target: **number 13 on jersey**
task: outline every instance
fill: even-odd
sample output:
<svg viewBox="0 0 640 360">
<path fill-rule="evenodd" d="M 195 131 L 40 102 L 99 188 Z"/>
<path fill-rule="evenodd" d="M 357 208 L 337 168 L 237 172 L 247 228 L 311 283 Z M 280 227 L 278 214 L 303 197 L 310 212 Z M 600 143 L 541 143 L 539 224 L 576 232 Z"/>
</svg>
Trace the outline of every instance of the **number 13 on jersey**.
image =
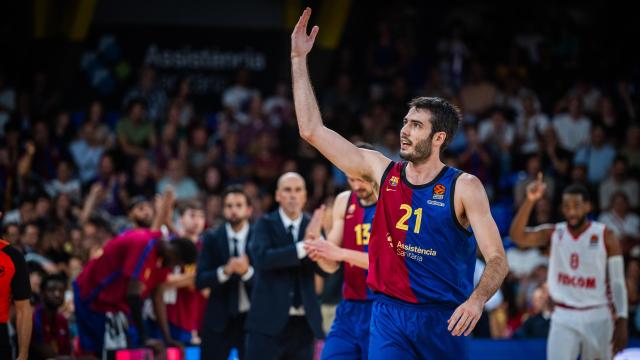
<svg viewBox="0 0 640 360">
<path fill-rule="evenodd" d="M 413 209 L 409 204 L 403 204 L 400 206 L 400 210 L 405 212 L 396 224 L 396 228 L 404 231 L 408 231 L 408 226 L 407 222 L 412 215 L 415 215 L 416 217 L 415 223 L 413 231 L 416 234 L 420 232 L 420 228 L 422 220 L 422 215 L 423 209 L 421 208 Z"/>
</svg>

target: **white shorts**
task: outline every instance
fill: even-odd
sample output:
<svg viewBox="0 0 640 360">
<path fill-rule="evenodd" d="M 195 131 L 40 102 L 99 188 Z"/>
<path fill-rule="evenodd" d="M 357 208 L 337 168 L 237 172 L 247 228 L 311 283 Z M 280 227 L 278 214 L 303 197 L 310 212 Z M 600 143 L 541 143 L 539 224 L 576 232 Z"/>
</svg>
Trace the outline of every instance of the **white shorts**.
<svg viewBox="0 0 640 360">
<path fill-rule="evenodd" d="M 576 360 L 579 354 L 583 360 L 607 360 L 612 358 L 612 346 L 611 342 L 613 334 L 613 320 L 611 312 L 608 306 L 604 306 L 586 310 L 578 310 L 556 307 L 551 317 L 551 326 L 547 346 L 547 359 L 552 360 Z"/>
</svg>

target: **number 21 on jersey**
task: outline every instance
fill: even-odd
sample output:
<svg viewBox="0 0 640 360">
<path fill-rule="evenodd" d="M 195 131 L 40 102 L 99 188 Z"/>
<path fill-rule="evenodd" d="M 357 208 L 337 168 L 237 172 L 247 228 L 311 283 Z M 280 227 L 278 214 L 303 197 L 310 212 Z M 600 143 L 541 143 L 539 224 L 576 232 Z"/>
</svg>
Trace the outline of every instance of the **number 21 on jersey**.
<svg viewBox="0 0 640 360">
<path fill-rule="evenodd" d="M 413 209 L 409 204 L 403 204 L 400 206 L 400 210 L 405 212 L 396 224 L 396 228 L 404 231 L 408 231 L 408 226 L 407 222 L 412 215 L 415 215 L 416 217 L 415 223 L 413 231 L 416 234 L 420 232 L 420 230 L 422 219 L 422 215 L 423 209 L 421 208 Z"/>
</svg>

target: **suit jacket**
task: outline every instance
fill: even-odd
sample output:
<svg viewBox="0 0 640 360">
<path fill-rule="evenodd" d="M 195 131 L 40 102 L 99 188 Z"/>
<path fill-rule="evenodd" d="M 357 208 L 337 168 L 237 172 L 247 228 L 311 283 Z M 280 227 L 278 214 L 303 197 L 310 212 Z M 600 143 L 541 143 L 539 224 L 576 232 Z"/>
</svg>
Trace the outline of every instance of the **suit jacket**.
<svg viewBox="0 0 640 360">
<path fill-rule="evenodd" d="M 247 318 L 246 329 L 268 335 L 275 336 L 283 331 L 289 318 L 289 312 L 294 296 L 295 282 L 299 281 L 302 301 L 305 311 L 305 316 L 316 338 L 323 338 L 322 321 L 319 299 L 315 292 L 314 274 L 318 273 L 323 276 L 328 275 L 320 269 L 317 264 L 306 257 L 302 260 L 298 258 L 295 244 L 291 242 L 278 211 L 274 211 L 260 218 L 255 225 L 250 248 L 255 260 L 253 265 L 256 272 L 254 286 L 251 300 L 252 305 Z M 309 216 L 304 214 L 299 230 L 298 241 L 302 241 L 307 226 L 310 220 Z"/>
<path fill-rule="evenodd" d="M 203 237 L 202 246 L 197 263 L 196 284 L 197 289 L 211 288 L 211 290 L 203 320 L 203 331 L 223 332 L 230 317 L 237 313 L 239 300 L 238 287 L 242 282 L 240 275 L 234 274 L 224 283 L 219 282 L 217 274 L 218 267 L 225 265 L 230 257 L 230 252 L 225 223 L 217 228 L 206 232 Z M 250 249 L 253 228 L 250 227 L 245 246 L 245 252 L 249 258 L 252 265 L 253 261 Z M 252 278 L 244 283 L 247 295 L 251 298 L 251 291 L 255 277 L 255 273 Z"/>
</svg>

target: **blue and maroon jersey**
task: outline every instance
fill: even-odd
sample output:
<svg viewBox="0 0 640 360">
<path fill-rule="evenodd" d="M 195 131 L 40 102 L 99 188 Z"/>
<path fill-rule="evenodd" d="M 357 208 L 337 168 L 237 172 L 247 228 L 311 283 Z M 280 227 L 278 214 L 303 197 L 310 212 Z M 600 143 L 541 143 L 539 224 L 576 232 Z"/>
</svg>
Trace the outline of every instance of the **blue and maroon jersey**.
<svg viewBox="0 0 640 360">
<path fill-rule="evenodd" d="M 407 302 L 419 304 L 439 304 L 456 306 L 466 301 L 473 289 L 473 275 L 475 267 L 476 242 L 471 233 L 459 224 L 454 210 L 454 194 L 456 181 L 462 171 L 446 166 L 441 171 L 431 182 L 421 185 L 411 185 L 405 177 L 406 162 L 392 162 L 382 177 L 369 249 L 369 271 L 367 283 L 372 290 Z"/>
<path fill-rule="evenodd" d="M 375 211 L 375 203 L 368 206 L 363 206 L 354 192 L 351 192 L 345 212 L 342 247 L 348 249 L 363 252 L 368 252 L 368 246 L 370 238 L 373 219 Z M 372 293 L 368 288 L 366 283 L 367 275 L 367 270 L 345 262 L 344 267 L 343 299 L 350 300 L 367 300 L 372 298 Z"/>
</svg>

